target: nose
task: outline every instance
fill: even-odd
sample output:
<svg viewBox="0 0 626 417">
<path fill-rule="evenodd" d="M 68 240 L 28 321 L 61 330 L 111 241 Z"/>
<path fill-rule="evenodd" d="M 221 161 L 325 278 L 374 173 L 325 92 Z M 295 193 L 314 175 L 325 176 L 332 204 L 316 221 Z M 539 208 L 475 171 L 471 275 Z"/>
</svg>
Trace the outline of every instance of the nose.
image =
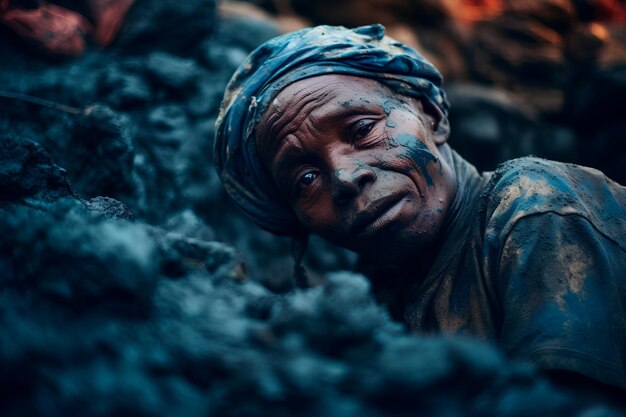
<svg viewBox="0 0 626 417">
<path fill-rule="evenodd" d="M 366 184 L 376 181 L 376 175 L 372 167 L 366 164 L 345 159 L 342 164 L 335 169 L 332 181 L 332 197 L 334 202 L 339 205 L 349 202 L 361 193 Z"/>
</svg>

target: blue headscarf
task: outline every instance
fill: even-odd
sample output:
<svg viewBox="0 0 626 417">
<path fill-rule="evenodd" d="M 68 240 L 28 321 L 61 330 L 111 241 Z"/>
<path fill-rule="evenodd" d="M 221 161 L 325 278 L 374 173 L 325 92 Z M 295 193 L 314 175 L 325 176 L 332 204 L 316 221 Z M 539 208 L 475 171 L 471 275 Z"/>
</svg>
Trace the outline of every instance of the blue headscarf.
<svg viewBox="0 0 626 417">
<path fill-rule="evenodd" d="M 214 147 L 214 158 L 217 170 L 228 193 L 242 210 L 258 224 L 265 229 L 279 235 L 295 235 L 303 232 L 302 227 L 286 200 L 277 190 L 270 175 L 263 167 L 257 153 L 255 137 L 255 128 L 275 96 L 286 86 L 299 80 L 319 75 L 332 73 L 359 76 L 375 79 L 402 94 L 426 99 L 438 109 L 446 122 L 448 106 L 444 91 L 440 88 L 442 79 L 435 67 L 413 49 L 384 35 L 384 27 L 379 24 L 349 29 L 344 27 L 324 26 L 304 29 L 271 39 L 252 52 L 234 74 L 227 87 L 216 124 L 216 135 Z"/>
</svg>

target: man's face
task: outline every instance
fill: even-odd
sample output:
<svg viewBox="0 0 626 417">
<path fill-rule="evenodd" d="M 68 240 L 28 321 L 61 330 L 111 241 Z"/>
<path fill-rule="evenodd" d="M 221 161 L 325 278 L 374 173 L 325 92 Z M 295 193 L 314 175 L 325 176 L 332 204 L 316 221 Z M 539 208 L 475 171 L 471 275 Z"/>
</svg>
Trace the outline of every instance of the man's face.
<svg viewBox="0 0 626 417">
<path fill-rule="evenodd" d="M 449 165 L 443 159 L 438 149 L 446 140 L 434 133 L 434 119 L 425 113 L 419 100 L 398 95 L 375 80 L 345 75 L 329 74 L 301 80 L 288 86 L 279 93 L 257 127 L 257 143 L 262 162 L 272 176 L 279 191 L 286 197 L 302 224 L 309 230 L 340 246 L 356 251 L 373 262 L 386 263 L 411 261 L 436 240 L 455 192 L 454 177 Z"/>
</svg>

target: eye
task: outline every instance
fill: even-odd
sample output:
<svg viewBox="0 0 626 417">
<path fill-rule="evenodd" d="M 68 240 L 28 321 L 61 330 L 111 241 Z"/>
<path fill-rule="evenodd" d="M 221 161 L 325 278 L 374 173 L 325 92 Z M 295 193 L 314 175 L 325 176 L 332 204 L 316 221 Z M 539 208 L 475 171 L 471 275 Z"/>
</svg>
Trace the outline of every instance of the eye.
<svg viewBox="0 0 626 417">
<path fill-rule="evenodd" d="M 317 176 L 318 174 L 314 172 L 307 172 L 299 178 L 298 183 L 298 185 L 305 186 L 311 185 Z"/>
<path fill-rule="evenodd" d="M 293 187 L 293 195 L 297 198 L 302 197 L 312 190 L 312 187 L 319 176 L 319 172 L 310 170 L 305 172 L 301 175 L 296 178 L 295 183 Z"/>
<path fill-rule="evenodd" d="M 357 141 L 367 136 L 373 128 L 376 122 L 375 120 L 371 119 L 360 119 L 349 127 L 349 138 L 353 141 Z"/>
</svg>

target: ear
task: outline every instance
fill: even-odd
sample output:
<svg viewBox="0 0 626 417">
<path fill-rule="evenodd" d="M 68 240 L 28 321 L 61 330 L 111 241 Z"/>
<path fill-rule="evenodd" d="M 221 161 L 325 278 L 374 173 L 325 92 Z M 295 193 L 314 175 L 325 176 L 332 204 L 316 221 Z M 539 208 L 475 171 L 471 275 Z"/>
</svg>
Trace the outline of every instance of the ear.
<svg viewBox="0 0 626 417">
<path fill-rule="evenodd" d="M 435 105 L 427 99 L 422 99 L 418 101 L 423 114 L 426 115 L 429 121 L 429 126 L 432 130 L 434 142 L 438 145 L 442 145 L 446 143 L 450 133 L 450 126 L 448 120 L 439 107 Z"/>
<path fill-rule="evenodd" d="M 433 135 L 434 140 L 437 145 L 442 145 L 446 143 L 450 133 L 450 126 L 447 118 L 442 113 L 442 117 L 437 124 L 436 122 L 435 129 Z"/>
</svg>

